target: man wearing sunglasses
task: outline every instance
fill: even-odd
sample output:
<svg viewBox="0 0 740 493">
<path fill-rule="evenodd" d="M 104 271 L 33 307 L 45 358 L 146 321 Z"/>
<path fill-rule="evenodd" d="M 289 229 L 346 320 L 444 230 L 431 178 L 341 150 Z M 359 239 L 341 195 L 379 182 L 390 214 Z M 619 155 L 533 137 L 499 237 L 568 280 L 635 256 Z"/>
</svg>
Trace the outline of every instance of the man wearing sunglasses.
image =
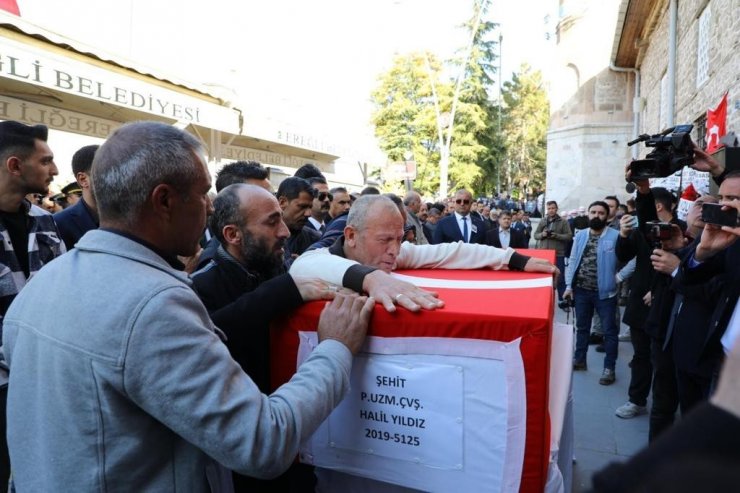
<svg viewBox="0 0 740 493">
<path fill-rule="evenodd" d="M 470 214 L 472 201 L 472 194 L 467 190 L 461 189 L 456 192 L 454 202 L 454 213 L 440 220 L 435 230 L 433 237 L 433 244 L 458 242 L 486 244 L 486 227 L 484 223 L 480 218 Z"/>
<path fill-rule="evenodd" d="M 321 233 L 325 232 L 325 224 L 324 220 L 329 212 L 330 205 L 333 199 L 332 193 L 329 193 L 329 188 L 325 178 L 321 177 L 312 177 L 307 180 L 317 192 L 314 196 L 311 215 L 308 219 L 308 224 Z"/>
</svg>

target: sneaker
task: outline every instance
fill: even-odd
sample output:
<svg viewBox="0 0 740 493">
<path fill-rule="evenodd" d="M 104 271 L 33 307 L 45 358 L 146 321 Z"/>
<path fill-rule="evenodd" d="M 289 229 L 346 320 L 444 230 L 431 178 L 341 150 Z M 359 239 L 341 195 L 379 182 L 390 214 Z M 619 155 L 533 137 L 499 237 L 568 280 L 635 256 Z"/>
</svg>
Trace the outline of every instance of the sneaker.
<svg viewBox="0 0 740 493">
<path fill-rule="evenodd" d="M 595 333 L 596 332 L 591 332 L 589 336 L 589 345 L 599 344 L 603 343 L 604 339 L 603 334 Z"/>
<path fill-rule="evenodd" d="M 595 351 L 601 353 L 605 353 L 605 347 L 603 343 L 602 344 L 598 344 L 595 348 Z"/>
<path fill-rule="evenodd" d="M 610 385 L 614 383 L 615 381 L 615 375 L 614 370 L 606 368 L 602 371 L 602 375 L 599 380 L 599 384 L 604 385 Z"/>
<path fill-rule="evenodd" d="M 587 364 L 584 360 L 584 362 L 574 362 L 573 365 L 573 371 L 587 371 Z"/>
<path fill-rule="evenodd" d="M 630 342 L 631 340 L 631 334 L 629 329 L 623 333 L 619 334 L 618 339 L 621 342 Z"/>
<path fill-rule="evenodd" d="M 617 408 L 615 412 L 616 416 L 625 419 L 629 419 L 647 413 L 647 406 L 639 406 L 629 401 L 621 406 Z"/>
</svg>

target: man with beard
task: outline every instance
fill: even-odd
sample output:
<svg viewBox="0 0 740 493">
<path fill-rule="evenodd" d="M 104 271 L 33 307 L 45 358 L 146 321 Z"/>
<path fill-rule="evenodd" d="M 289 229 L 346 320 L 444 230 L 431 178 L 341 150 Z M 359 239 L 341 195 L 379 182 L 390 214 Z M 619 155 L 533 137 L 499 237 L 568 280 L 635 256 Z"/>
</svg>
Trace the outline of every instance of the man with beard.
<svg viewBox="0 0 740 493">
<path fill-rule="evenodd" d="M 609 205 L 602 201 L 595 201 L 588 207 L 589 229 L 580 231 L 576 235 L 565 277 L 566 289 L 562 298 L 575 300 L 576 322 L 576 347 L 573 366 L 574 370 L 587 370 L 586 360 L 591 321 L 595 310 L 603 322 L 605 351 L 604 368 L 599 383 L 603 385 L 611 385 L 616 380 L 614 371 L 618 352 L 618 327 L 616 323 L 617 297 L 618 291 L 616 282 L 617 264 L 615 248 L 619 233 L 612 228 L 607 227 L 607 219 L 609 212 Z"/>
<path fill-rule="evenodd" d="M 50 184 L 58 173 L 53 154 L 47 143 L 48 128 L 42 125 L 30 126 L 14 121 L 0 123 L 0 210 L 0 232 L 3 238 L 3 246 L 0 250 L 0 267 L 3 271 L 3 280 L 0 284 L 0 325 L 10 304 L 31 278 L 45 265 L 66 251 L 60 235 L 51 215 L 25 198 L 27 194 L 48 194 Z M 7 367 L 0 354 L 0 484 L 6 484 L 11 473 L 5 438 L 5 416 L 8 387 Z"/>
<path fill-rule="evenodd" d="M 290 232 L 290 236 L 285 243 L 284 264 L 286 269 L 290 267 L 291 263 L 311 245 L 321 237 L 320 233 L 311 226 L 307 226 L 307 220 L 311 213 L 315 194 L 315 190 L 304 178 L 290 177 L 282 181 L 276 194 L 280 207 L 283 212 L 283 219 Z"/>
<path fill-rule="evenodd" d="M 233 358 L 252 379 L 263 393 L 270 394 L 269 353 L 269 323 L 278 314 L 288 312 L 306 301 L 332 298 L 334 293 L 325 282 L 296 278 L 283 273 L 284 246 L 291 233 L 283 220 L 283 212 L 275 197 L 264 189 L 254 185 L 234 184 L 223 189 L 215 198 L 211 226 L 214 236 L 220 243 L 214 256 L 206 266 L 192 275 L 193 287 L 207 309 L 212 320 L 227 336 L 226 344 Z M 312 483 L 312 471 L 294 467 L 286 474 L 268 484 L 263 481 L 234 474 L 235 491 L 262 491 L 268 489 L 275 491 L 287 489 L 291 481 L 305 484 L 308 489 Z"/>
</svg>

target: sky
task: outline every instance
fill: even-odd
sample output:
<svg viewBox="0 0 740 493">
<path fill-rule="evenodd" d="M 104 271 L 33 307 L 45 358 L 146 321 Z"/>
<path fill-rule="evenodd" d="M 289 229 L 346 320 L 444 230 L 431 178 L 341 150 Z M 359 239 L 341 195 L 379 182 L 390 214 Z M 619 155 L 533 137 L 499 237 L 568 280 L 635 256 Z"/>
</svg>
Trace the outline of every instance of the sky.
<svg viewBox="0 0 740 493">
<path fill-rule="evenodd" d="M 473 0 L 209 0 L 182 0 L 177 3 L 161 0 L 17 0 L 23 17 L 47 29 L 186 80 L 219 88 L 251 117 L 285 122 L 307 134 L 365 154 L 375 149 L 369 120 L 372 109 L 369 98 L 380 74 L 390 68 L 394 54 L 426 49 L 445 59 L 467 44 L 467 34 L 459 26 L 472 16 Z M 554 29 L 545 25 L 545 15 L 555 9 L 557 0 L 494 0 L 486 18 L 501 24 L 502 46 L 502 73 L 507 81 L 523 62 L 545 70 L 549 51 L 544 32 Z"/>
</svg>

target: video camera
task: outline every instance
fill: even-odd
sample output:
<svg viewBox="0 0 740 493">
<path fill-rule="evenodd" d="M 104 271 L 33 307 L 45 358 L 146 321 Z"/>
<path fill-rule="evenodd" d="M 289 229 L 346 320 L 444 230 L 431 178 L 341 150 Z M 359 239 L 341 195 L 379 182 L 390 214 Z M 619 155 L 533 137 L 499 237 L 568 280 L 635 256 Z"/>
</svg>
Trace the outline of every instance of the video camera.
<svg viewBox="0 0 740 493">
<path fill-rule="evenodd" d="M 653 249 L 661 248 L 661 241 L 672 239 L 672 224 L 668 222 L 650 221 L 645 224 L 646 237 L 651 244 Z"/>
<path fill-rule="evenodd" d="M 630 167 L 632 179 L 644 179 L 670 176 L 683 167 L 694 163 L 694 151 L 690 135 L 693 124 L 683 124 L 667 129 L 660 133 L 653 135 L 644 134 L 627 143 L 628 147 L 640 142 L 645 142 L 646 147 L 654 147 L 655 149 L 647 155 L 645 159 L 632 161 Z"/>
</svg>

